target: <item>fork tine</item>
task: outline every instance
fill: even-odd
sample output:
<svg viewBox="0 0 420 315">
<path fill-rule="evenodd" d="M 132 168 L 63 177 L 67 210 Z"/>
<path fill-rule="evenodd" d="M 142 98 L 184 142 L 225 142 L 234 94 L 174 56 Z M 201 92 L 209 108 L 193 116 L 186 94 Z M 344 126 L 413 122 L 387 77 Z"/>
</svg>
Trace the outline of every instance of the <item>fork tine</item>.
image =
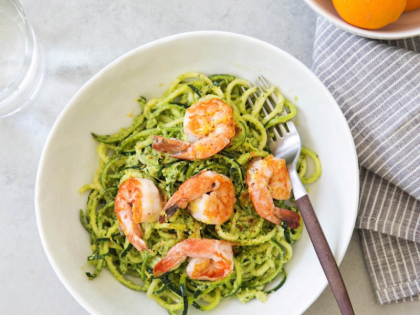
<svg viewBox="0 0 420 315">
<path fill-rule="evenodd" d="M 267 81 L 263 75 L 259 75 L 259 78 L 263 83 L 266 88 L 269 87 L 268 81 Z"/>
<path fill-rule="evenodd" d="M 250 97 L 248 97 L 247 100 L 251 106 L 252 107 L 254 107 L 254 104 Z M 246 90 L 243 86 L 241 87 L 243 92 L 246 92 Z M 248 82 L 249 86 L 250 86 L 250 85 Z"/>
<path fill-rule="evenodd" d="M 283 126 L 283 129 L 281 129 L 279 125 L 277 125 L 270 128 L 278 134 L 279 134 L 278 130 L 280 130 L 281 134 L 284 136 L 287 131 Z M 260 74 L 259 78 L 263 83 L 266 89 L 270 87 L 269 86 L 268 84 Z M 274 109 L 274 107 L 270 101 L 268 96 L 267 98 L 266 101 L 272 112 Z M 261 91 L 263 91 L 262 87 L 257 78 L 255 81 L 256 85 L 260 90 Z M 271 96 L 276 103 L 277 103 L 277 97 L 276 99 L 274 94 Z M 281 138 L 281 135 L 280 138 L 277 134 L 277 139 Z M 263 109 L 265 108 L 263 105 Z M 266 111 L 265 114 L 266 115 L 267 115 Z"/>
<path fill-rule="evenodd" d="M 297 130 L 293 122 L 291 120 L 286 122 L 285 123 L 288 128 L 290 132 L 297 132 Z M 266 88 L 270 87 L 269 86 L 268 80 L 262 75 L 259 75 L 259 78 L 263 83 Z M 271 96 L 275 103 L 279 102 L 275 94 L 272 94 Z M 282 115 L 286 115 L 288 114 L 284 106 L 284 111 L 283 109 Z M 283 133 L 283 130 L 282 131 Z"/>
<path fill-rule="evenodd" d="M 262 108 L 265 115 L 269 115 L 268 114 L 264 106 Z M 259 98 L 258 97 L 258 94 L 257 96 L 255 92 L 254 95 L 255 99 Z M 252 87 L 252 85 L 248 82 L 249 87 Z M 253 106 L 255 105 L 253 104 L 251 100 L 252 107 Z M 263 91 L 261 90 L 263 89 L 259 88 L 261 92 Z M 249 100 L 251 99 L 249 98 L 248 98 Z"/>
<path fill-rule="evenodd" d="M 262 86 L 260 84 L 258 80 L 258 78 L 254 80 L 256 86 L 257 86 L 261 93 L 262 92 L 263 92 Z"/>
<path fill-rule="evenodd" d="M 278 140 L 279 138 L 280 140 L 281 136 L 277 129 L 279 127 L 277 126 L 273 126 L 269 129 L 273 131 L 277 138 Z M 259 83 L 258 79 L 255 79 L 254 81 L 256 86 L 257 86 L 261 93 L 263 93 L 264 92 L 260 83 Z M 267 98 L 265 104 L 268 104 L 268 106 L 272 112 L 274 109 L 274 108 L 270 101 L 268 97 Z M 263 105 L 264 106 L 262 108 L 264 113 L 267 117 L 268 113 L 265 106 Z M 281 131 L 282 133 L 283 135 L 283 131 Z"/>
<path fill-rule="evenodd" d="M 272 112 L 274 109 L 274 107 L 271 102 L 269 98 L 267 96 L 266 103 Z M 257 78 L 255 81 L 256 86 L 260 89 L 261 92 L 263 92 L 262 86 L 261 85 L 258 80 Z M 266 90 L 268 87 L 270 87 L 265 84 L 264 83 Z M 276 103 L 278 102 L 276 101 L 275 101 Z M 274 98 L 273 99 L 274 101 Z"/>
<path fill-rule="evenodd" d="M 287 121 L 287 122 L 271 127 L 270 130 L 274 135 L 276 141 L 285 137 L 288 133 L 297 132 L 297 129 L 292 121 Z M 267 98 L 262 107 L 263 113 L 267 116 L 269 112 L 270 112 L 275 108 L 269 98 L 270 96 L 275 103 L 279 101 L 274 93 Z M 259 89 L 260 93 L 264 93 L 264 88 L 268 89 L 270 86 L 267 80 L 264 76 L 260 75 L 258 78 L 254 80 L 255 86 Z M 255 105 L 250 96 L 247 100 L 251 107 L 254 107 Z M 286 115 L 288 114 L 284 107 L 282 115 Z M 260 96 L 255 93 L 253 94 L 256 100 Z M 274 142 L 274 139 L 268 137 L 269 142 Z M 248 82 L 249 89 L 253 86 Z M 245 92 L 246 90 L 242 85 L 242 91 Z"/>
<path fill-rule="evenodd" d="M 266 80 L 264 76 L 260 75 L 259 75 L 258 79 L 262 82 L 266 89 L 267 89 L 271 86 L 270 85 L 267 80 Z M 274 93 L 270 95 L 270 96 L 277 105 L 278 101 L 277 97 Z M 271 101 L 270 103 L 269 98 L 267 98 L 267 104 L 268 102 L 272 110 L 274 110 L 274 106 L 272 106 Z M 287 112 L 284 110 L 283 109 L 282 115 L 287 115 Z"/>
<path fill-rule="evenodd" d="M 261 75 L 258 78 L 263 84 L 266 89 L 270 88 L 269 87 L 269 85 L 266 79 Z M 272 110 L 274 110 L 274 106 L 271 103 L 269 99 L 269 97 L 268 96 L 266 101 L 271 109 Z M 273 93 L 274 94 L 270 95 L 276 105 L 278 101 L 278 100 L 275 94 Z M 284 109 L 282 115 L 287 115 L 287 111 L 286 113 Z M 259 88 L 261 89 L 259 82 L 258 84 Z M 282 130 L 281 130 L 282 132 L 284 131 Z"/>
<path fill-rule="evenodd" d="M 257 86 L 261 93 L 264 93 L 264 91 L 258 80 L 259 79 L 255 79 L 254 81 L 256 86 Z M 270 102 L 268 98 L 267 97 L 265 104 L 267 104 L 270 110 L 270 112 L 273 111 L 274 108 Z M 269 112 L 268 111 L 266 107 L 266 106 L 263 105 L 262 108 L 265 115 L 267 116 Z M 273 129 L 276 129 L 276 126 L 273 126 Z"/>
<path fill-rule="evenodd" d="M 295 132 L 297 132 L 297 130 L 294 123 L 292 122 L 294 121 L 289 120 L 291 121 L 288 121 L 284 124 L 286 124 L 288 128 L 290 133 Z"/>
<path fill-rule="evenodd" d="M 281 139 L 284 135 L 284 132 L 281 136 L 280 134 L 277 130 L 276 128 L 272 128 L 274 134 L 276 138 L 276 140 L 277 140 Z"/>
<path fill-rule="evenodd" d="M 270 86 L 265 78 L 266 77 L 264 77 L 261 75 L 260 74 L 259 78 L 262 82 L 264 84 L 265 88 L 269 88 L 269 86 Z M 278 100 L 275 94 L 272 94 L 271 96 L 274 102 L 277 104 Z"/>
<path fill-rule="evenodd" d="M 279 124 L 278 126 L 280 130 L 281 131 L 283 136 L 284 136 L 288 133 L 289 133 L 286 129 L 284 125 L 285 124 Z"/>
</svg>

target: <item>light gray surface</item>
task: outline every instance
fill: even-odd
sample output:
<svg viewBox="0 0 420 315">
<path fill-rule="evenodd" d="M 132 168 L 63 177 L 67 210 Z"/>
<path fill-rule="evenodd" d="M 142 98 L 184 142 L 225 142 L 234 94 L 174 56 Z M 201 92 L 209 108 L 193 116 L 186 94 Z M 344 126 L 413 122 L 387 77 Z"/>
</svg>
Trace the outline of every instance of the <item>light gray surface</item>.
<svg viewBox="0 0 420 315">
<path fill-rule="evenodd" d="M 236 32 L 261 39 L 280 47 L 310 66 L 316 16 L 300 1 L 293 0 L 235 1 L 220 0 L 204 1 L 185 0 L 181 1 L 110 1 L 21 0 L 22 5 L 44 48 L 47 62 L 46 78 L 38 101 L 25 111 L 0 121 L 0 237 L 2 244 L 0 255 L 0 314 L 86 314 L 82 307 L 74 300 L 57 278 L 48 262 L 40 241 L 36 225 L 33 201 L 36 171 L 43 145 L 55 119 L 72 96 L 86 81 L 111 61 L 128 51 L 150 41 L 181 32 L 212 29 Z M 377 306 L 364 263 L 357 234 L 355 235 L 342 265 L 343 276 L 346 281 L 357 314 L 418 314 L 419 303 Z M 326 290 L 306 314 L 339 314 L 330 290 Z"/>
</svg>

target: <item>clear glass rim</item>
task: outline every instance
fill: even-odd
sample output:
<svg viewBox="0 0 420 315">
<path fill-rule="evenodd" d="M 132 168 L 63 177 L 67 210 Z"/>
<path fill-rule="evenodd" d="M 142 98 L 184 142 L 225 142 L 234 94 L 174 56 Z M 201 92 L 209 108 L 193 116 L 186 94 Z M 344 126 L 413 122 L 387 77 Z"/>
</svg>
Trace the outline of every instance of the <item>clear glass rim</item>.
<svg viewBox="0 0 420 315">
<path fill-rule="evenodd" d="M 18 23 L 21 23 L 20 27 L 25 43 L 25 55 L 22 59 L 22 65 L 20 69 L 16 71 L 16 75 L 0 95 L 0 118 L 6 117 L 18 112 L 31 103 L 35 102 L 36 98 L 39 93 L 41 85 L 44 79 L 44 65 L 45 61 L 42 49 L 36 39 L 36 37 L 32 27 L 27 20 L 22 7 L 18 1 L 19 0 L 8 0 L 11 8 L 16 10 L 17 16 L 19 19 Z"/>
<path fill-rule="evenodd" d="M 5 88 L 4 92 L 0 93 L 0 106 L 3 102 L 7 102 L 8 98 L 17 90 L 24 80 L 29 69 L 31 65 L 34 54 L 35 44 L 35 37 L 31 25 L 27 22 L 26 16 L 20 3 L 16 0 L 9 0 L 19 14 L 25 26 L 26 35 L 25 42 L 25 58 L 23 63 L 18 73 L 10 84 Z"/>
</svg>

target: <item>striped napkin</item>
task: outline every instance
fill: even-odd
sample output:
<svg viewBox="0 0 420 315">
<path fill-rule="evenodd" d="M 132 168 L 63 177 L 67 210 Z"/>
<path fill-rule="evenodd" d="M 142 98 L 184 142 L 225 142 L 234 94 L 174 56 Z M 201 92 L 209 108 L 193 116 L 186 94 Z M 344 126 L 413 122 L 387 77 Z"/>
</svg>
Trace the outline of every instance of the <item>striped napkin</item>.
<svg viewBox="0 0 420 315">
<path fill-rule="evenodd" d="M 320 79 L 333 95 L 345 116 L 354 138 L 360 166 L 360 201 L 356 228 L 360 230 L 360 235 L 365 259 L 379 304 L 420 300 L 420 37 L 389 41 L 379 41 L 362 38 L 339 29 L 322 18 L 318 18 L 315 38 L 312 70 Z"/>
</svg>

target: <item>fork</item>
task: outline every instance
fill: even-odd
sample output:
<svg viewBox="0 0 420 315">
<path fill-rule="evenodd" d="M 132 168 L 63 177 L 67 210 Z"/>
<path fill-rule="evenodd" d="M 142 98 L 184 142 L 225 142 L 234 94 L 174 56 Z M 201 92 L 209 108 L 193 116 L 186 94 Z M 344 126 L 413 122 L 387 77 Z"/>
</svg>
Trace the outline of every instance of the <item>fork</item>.
<svg viewBox="0 0 420 315">
<path fill-rule="evenodd" d="M 294 197 L 317 255 L 336 300 L 340 310 L 343 315 L 350 315 L 354 313 L 347 291 L 338 267 L 324 234 L 310 201 L 306 191 L 297 173 L 296 167 L 301 151 L 301 142 L 299 134 L 293 122 L 290 120 L 285 123 L 287 130 L 283 124 L 277 125 L 281 133 L 273 125 L 272 130 L 275 136 L 275 140 L 268 136 L 268 141 L 269 147 L 274 156 L 285 159 L 290 178 L 292 184 Z M 263 94 L 263 87 L 268 90 L 269 86 L 267 81 L 263 76 L 259 76 L 254 82 L 257 87 Z M 266 116 L 275 108 L 267 97 L 266 106 L 263 111 Z M 272 93 L 272 100 L 277 104 L 277 97 Z M 282 114 L 287 115 L 285 109 Z M 248 101 L 252 105 L 250 97 Z"/>
</svg>

